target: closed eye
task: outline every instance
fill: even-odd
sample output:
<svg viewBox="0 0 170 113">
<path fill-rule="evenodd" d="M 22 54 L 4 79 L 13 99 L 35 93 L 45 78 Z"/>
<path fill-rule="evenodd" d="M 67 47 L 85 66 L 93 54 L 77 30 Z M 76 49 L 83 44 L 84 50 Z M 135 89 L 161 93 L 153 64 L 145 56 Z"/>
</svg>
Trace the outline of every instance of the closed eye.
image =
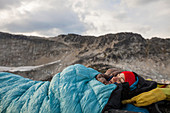
<svg viewBox="0 0 170 113">
<path fill-rule="evenodd" d="M 119 76 L 121 75 L 119 74 L 116 76 L 120 78 L 119 81 L 121 83 L 123 83 L 125 81 L 123 77 Z"/>
<path fill-rule="evenodd" d="M 125 81 L 123 77 L 120 78 L 124 81 L 123 82 Z"/>
</svg>

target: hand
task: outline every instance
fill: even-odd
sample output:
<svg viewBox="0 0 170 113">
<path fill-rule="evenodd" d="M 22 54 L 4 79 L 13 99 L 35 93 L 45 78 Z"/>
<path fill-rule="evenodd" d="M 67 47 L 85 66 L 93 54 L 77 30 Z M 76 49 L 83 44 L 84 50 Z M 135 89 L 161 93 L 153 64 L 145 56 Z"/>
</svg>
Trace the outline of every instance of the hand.
<svg viewBox="0 0 170 113">
<path fill-rule="evenodd" d="M 106 85 L 109 84 L 109 80 L 108 82 L 106 78 L 105 79 L 105 74 L 98 74 L 96 77 L 96 79 Z"/>
</svg>

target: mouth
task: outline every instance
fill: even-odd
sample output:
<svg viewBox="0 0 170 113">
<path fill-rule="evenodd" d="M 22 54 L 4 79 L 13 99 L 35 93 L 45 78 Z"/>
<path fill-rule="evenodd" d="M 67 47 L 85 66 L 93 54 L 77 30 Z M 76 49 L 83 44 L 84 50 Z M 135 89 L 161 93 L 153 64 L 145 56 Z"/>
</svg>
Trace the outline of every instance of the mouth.
<svg viewBox="0 0 170 113">
<path fill-rule="evenodd" d="M 113 82 L 109 81 L 110 84 L 113 84 L 111 83 Z"/>
</svg>

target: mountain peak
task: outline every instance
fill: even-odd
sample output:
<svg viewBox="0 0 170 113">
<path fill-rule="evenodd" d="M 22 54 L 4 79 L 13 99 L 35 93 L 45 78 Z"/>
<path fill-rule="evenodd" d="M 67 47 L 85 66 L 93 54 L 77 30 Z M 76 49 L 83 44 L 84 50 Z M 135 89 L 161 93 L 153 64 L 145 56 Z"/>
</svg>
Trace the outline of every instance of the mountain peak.
<svg viewBox="0 0 170 113">
<path fill-rule="evenodd" d="M 115 67 L 125 69 L 130 69 L 142 75 L 145 75 L 157 78 L 162 78 L 166 79 L 170 76 L 169 72 L 170 64 L 170 39 L 164 39 L 155 37 L 151 39 L 147 39 L 143 38 L 140 34 L 129 32 L 124 32 L 113 34 L 108 34 L 96 37 L 97 36 L 83 36 L 76 34 L 69 34 L 65 35 L 63 34 L 56 37 L 46 38 L 40 37 L 19 35 L 15 35 L 7 33 L 0 32 L 0 60 L 1 66 L 15 66 L 13 67 L 22 66 L 35 66 L 45 64 L 49 64 L 50 62 L 54 62 L 60 60 L 60 64 L 53 65 L 54 68 L 49 66 L 42 70 L 41 71 L 41 75 L 43 75 L 42 72 L 46 72 L 45 70 L 51 70 L 47 72 L 53 73 L 59 72 L 67 66 L 72 64 L 79 63 L 88 66 L 95 65 L 99 65 L 103 64 L 103 66 L 109 65 L 111 67 Z"/>
</svg>

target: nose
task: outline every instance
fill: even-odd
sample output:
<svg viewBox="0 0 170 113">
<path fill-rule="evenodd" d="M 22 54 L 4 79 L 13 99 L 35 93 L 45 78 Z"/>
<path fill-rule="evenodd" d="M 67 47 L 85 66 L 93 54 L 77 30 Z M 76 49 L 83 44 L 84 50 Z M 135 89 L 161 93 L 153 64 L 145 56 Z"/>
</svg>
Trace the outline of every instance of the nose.
<svg viewBox="0 0 170 113">
<path fill-rule="evenodd" d="M 112 79 L 112 83 L 116 83 L 114 82 L 121 83 L 119 81 L 119 77 L 113 77 Z"/>
</svg>

